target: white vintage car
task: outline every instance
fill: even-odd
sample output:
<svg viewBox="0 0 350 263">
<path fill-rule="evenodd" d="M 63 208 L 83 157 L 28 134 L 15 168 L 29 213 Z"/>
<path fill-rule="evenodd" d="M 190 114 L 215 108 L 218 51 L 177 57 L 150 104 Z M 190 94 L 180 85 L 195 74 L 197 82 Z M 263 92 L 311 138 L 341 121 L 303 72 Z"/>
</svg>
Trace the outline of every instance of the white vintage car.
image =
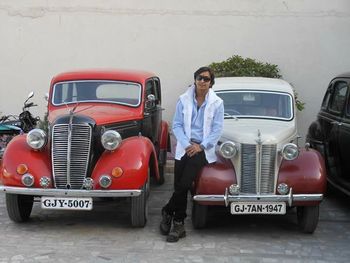
<svg viewBox="0 0 350 263">
<path fill-rule="evenodd" d="M 326 172 L 323 158 L 318 152 L 308 148 L 299 148 L 298 143 L 298 135 L 297 131 L 295 101 L 293 89 L 286 81 L 279 79 L 243 77 L 230 77 L 226 78 L 217 78 L 213 90 L 223 99 L 225 110 L 224 131 L 217 150 L 218 161 L 205 167 L 198 176 L 195 182 L 193 192 L 194 201 L 192 215 L 192 221 L 195 228 L 201 228 L 206 225 L 208 206 L 213 205 L 229 206 L 232 215 L 253 214 L 268 214 L 285 215 L 288 207 L 297 207 L 298 223 L 303 232 L 312 233 L 316 229 L 319 216 L 319 204 L 322 200 L 326 185 Z"/>
</svg>

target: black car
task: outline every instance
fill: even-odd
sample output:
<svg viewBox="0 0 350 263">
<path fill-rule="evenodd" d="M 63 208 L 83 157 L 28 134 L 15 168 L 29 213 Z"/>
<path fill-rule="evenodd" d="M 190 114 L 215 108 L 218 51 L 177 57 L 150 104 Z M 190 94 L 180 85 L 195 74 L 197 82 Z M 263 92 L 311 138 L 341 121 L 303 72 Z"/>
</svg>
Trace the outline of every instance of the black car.
<svg viewBox="0 0 350 263">
<path fill-rule="evenodd" d="M 325 158 L 328 175 L 327 176 L 328 181 L 332 186 L 350 196 L 350 110 L 350 72 L 340 75 L 331 80 L 322 102 L 321 108 L 317 116 L 317 120 L 311 124 L 308 131 L 307 140 L 311 147 L 317 149 Z"/>
</svg>

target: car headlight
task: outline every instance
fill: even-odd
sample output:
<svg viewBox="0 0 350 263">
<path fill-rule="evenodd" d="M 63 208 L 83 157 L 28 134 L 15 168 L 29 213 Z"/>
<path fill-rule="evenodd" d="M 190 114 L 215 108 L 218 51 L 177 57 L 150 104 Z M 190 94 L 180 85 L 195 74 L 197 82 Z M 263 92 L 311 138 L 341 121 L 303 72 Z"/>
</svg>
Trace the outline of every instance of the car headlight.
<svg viewBox="0 0 350 263">
<path fill-rule="evenodd" d="M 101 142 L 103 146 L 106 150 L 112 151 L 116 149 L 120 144 L 122 140 L 121 136 L 117 131 L 111 130 L 107 130 L 109 131 L 104 132 L 102 136 L 101 137 Z"/>
<path fill-rule="evenodd" d="M 38 150 L 44 147 L 47 141 L 47 136 L 45 132 L 43 130 L 39 129 L 34 129 L 30 131 L 29 131 L 26 138 L 27 144 L 32 148 L 36 150 Z"/>
<path fill-rule="evenodd" d="M 284 159 L 289 160 L 293 160 L 297 158 L 299 154 L 299 149 L 296 144 L 291 143 L 287 143 L 289 144 L 284 145 L 281 152 Z"/>
<path fill-rule="evenodd" d="M 237 147 L 234 142 L 230 141 L 229 141 L 222 143 L 220 146 L 220 152 L 223 157 L 229 159 L 233 158 L 237 153 Z"/>
</svg>

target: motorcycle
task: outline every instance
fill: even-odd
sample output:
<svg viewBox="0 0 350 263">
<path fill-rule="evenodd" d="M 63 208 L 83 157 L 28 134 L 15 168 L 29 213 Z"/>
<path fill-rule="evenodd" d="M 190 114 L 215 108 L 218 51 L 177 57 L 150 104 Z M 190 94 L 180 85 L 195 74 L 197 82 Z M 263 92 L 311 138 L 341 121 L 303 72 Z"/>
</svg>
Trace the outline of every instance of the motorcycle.
<svg viewBox="0 0 350 263">
<path fill-rule="evenodd" d="M 8 115 L 0 117 L 0 159 L 1 159 L 7 145 L 11 140 L 15 136 L 25 133 L 35 128 L 39 120 L 39 117 L 33 117 L 29 110 L 31 107 L 38 106 L 32 102 L 27 102 L 34 96 L 34 92 L 30 92 L 27 98 L 24 103 L 24 106 L 22 107 L 22 111 L 18 116 L 14 115 Z"/>
</svg>

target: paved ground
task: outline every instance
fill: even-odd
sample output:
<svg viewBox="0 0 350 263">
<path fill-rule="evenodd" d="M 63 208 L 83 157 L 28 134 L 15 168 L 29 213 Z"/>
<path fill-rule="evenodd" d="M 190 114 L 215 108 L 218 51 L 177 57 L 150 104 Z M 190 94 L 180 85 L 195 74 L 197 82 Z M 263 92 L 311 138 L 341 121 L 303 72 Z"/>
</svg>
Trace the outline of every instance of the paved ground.
<svg viewBox="0 0 350 263">
<path fill-rule="evenodd" d="M 39 204 L 35 204 L 31 221 L 24 224 L 15 224 L 8 219 L 3 194 L 0 195 L 0 262 L 349 262 L 350 254 L 350 199 L 339 195 L 331 195 L 322 203 L 320 221 L 316 232 L 312 235 L 300 233 L 297 228 L 295 211 L 291 211 L 287 216 L 280 217 L 258 216 L 245 216 L 233 217 L 222 211 L 212 211 L 208 227 L 203 230 L 193 230 L 190 219 L 185 222 L 188 236 L 177 243 L 165 243 L 165 237 L 160 235 L 158 231 L 158 225 L 160 218 L 160 209 L 169 197 L 172 189 L 172 173 L 167 173 L 166 182 L 163 186 L 153 186 L 150 198 L 150 216 L 147 226 L 142 229 L 134 229 L 130 227 L 128 210 L 129 204 L 127 200 L 96 203 L 93 212 L 61 212 L 44 211 L 39 208 Z"/>
</svg>

